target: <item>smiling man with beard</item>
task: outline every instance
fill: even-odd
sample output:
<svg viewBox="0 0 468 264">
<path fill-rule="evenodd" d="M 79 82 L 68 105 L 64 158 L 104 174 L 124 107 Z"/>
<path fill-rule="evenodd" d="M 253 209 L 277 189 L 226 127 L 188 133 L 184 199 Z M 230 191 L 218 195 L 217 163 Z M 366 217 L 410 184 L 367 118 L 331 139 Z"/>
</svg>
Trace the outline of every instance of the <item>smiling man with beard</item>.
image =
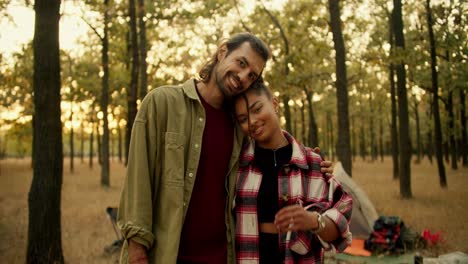
<svg viewBox="0 0 468 264">
<path fill-rule="evenodd" d="M 270 54 L 268 47 L 257 37 L 249 33 L 239 33 L 219 45 L 213 56 L 199 72 L 199 79 L 191 79 L 178 86 L 163 86 L 150 91 L 142 102 L 133 126 L 130 145 L 127 174 L 121 195 L 118 217 L 118 225 L 125 239 L 121 256 L 121 263 L 205 263 L 210 264 L 235 263 L 235 238 L 234 221 L 232 213 L 237 169 L 243 134 L 239 127 L 235 125 L 227 103 L 232 97 L 244 91 L 260 77 Z"/>
</svg>

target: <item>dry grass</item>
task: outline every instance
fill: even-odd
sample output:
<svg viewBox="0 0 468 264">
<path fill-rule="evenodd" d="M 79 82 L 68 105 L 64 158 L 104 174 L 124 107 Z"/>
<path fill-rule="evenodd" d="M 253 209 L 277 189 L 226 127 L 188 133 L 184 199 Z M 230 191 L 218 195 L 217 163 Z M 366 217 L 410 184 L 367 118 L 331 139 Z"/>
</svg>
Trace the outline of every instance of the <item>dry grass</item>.
<svg viewBox="0 0 468 264">
<path fill-rule="evenodd" d="M 364 189 L 380 215 L 391 215 L 400 216 L 407 226 L 420 232 L 428 228 L 432 233 L 441 231 L 446 242 L 426 253 L 436 255 L 449 252 L 458 251 L 468 253 L 468 244 L 466 240 L 468 236 L 468 230 L 466 226 L 468 217 L 468 190 L 468 168 L 459 166 L 458 170 L 452 170 L 449 165 L 445 164 L 448 188 L 444 189 L 440 188 L 437 164 L 430 164 L 426 158 L 421 164 L 411 163 L 411 180 L 413 199 L 400 199 L 400 192 L 399 181 L 392 180 L 392 174 L 393 167 L 390 157 L 383 162 L 377 162 L 371 163 L 359 161 L 354 163 L 353 172 L 353 179 Z"/>
<path fill-rule="evenodd" d="M 124 166 L 117 162 L 111 162 L 111 188 L 100 188 L 100 167 L 94 162 L 94 169 L 90 169 L 87 164 L 82 164 L 78 159 L 75 163 L 75 173 L 70 175 L 69 162 L 64 162 L 64 174 L 62 192 L 62 242 L 64 258 L 67 263 L 117 263 L 119 254 L 108 255 L 104 253 L 104 247 L 110 245 L 117 237 L 113 229 L 112 225 L 105 212 L 106 206 L 117 206 L 121 185 L 124 178 Z M 8 159 L 0 161 L 0 236 L 5 243 L 0 243 L 0 255 L 5 263 L 25 263 L 25 256 L 27 240 L 28 210 L 27 198 L 33 172 L 30 168 L 30 160 L 20 160 Z"/>
<path fill-rule="evenodd" d="M 443 232 L 446 243 L 426 254 L 440 254 L 455 251 L 468 252 L 467 238 L 468 230 L 465 226 L 468 218 L 468 193 L 465 189 L 468 185 L 468 168 L 461 168 L 456 171 L 447 168 L 448 189 L 441 189 L 439 185 L 436 164 L 430 165 L 426 160 L 421 164 L 412 164 L 412 189 L 414 198 L 409 200 L 400 200 L 399 195 L 399 182 L 392 180 L 392 166 L 390 158 L 382 162 L 369 163 L 360 160 L 354 161 L 353 178 L 367 193 L 380 215 L 393 215 L 400 216 L 407 226 L 419 231 L 428 228 L 433 232 L 438 231 Z M 100 171 L 97 165 L 92 170 L 77 160 L 75 164 L 75 174 L 70 174 L 68 160 L 64 164 L 64 177 L 62 193 L 62 243 L 66 263 L 116 263 L 119 254 L 106 255 L 103 249 L 117 239 L 110 221 L 106 216 L 105 207 L 117 205 L 125 170 L 124 166 L 117 162 L 111 162 L 111 188 L 100 188 Z M 27 197 L 32 175 L 30 160 L 20 160 L 9 159 L 0 161 L 0 233 L 3 243 L 0 243 L 0 255 L 5 263 L 24 263 L 27 239 L 27 226 L 28 212 Z"/>
</svg>

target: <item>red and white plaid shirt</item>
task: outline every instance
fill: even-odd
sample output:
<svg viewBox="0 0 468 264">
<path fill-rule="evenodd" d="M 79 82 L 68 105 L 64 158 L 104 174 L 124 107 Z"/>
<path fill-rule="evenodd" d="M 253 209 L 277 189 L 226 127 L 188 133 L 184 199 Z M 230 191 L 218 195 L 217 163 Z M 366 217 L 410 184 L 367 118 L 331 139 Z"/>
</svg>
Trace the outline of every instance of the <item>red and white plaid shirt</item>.
<svg viewBox="0 0 468 264">
<path fill-rule="evenodd" d="M 339 182 L 331 174 L 324 174 L 320 172 L 322 158 L 307 147 L 301 146 L 288 132 L 282 131 L 292 146 L 292 154 L 291 161 L 283 166 L 278 173 L 278 198 L 279 208 L 289 205 L 301 203 L 305 206 L 309 207 L 308 211 L 316 211 L 331 219 L 339 229 L 340 237 L 331 243 L 322 242 L 318 236 L 309 231 L 292 232 L 288 241 L 287 234 L 281 234 L 279 239 L 280 251 L 285 255 L 285 264 L 296 263 L 324 263 L 324 249 L 342 251 L 351 243 L 351 234 L 349 230 L 349 222 L 352 210 L 352 200 L 351 195 L 345 192 Z M 236 217 L 236 247 L 237 263 L 259 263 L 259 236 L 257 212 L 257 197 L 262 179 L 262 174 L 259 168 L 254 165 L 254 142 L 250 141 L 245 145 L 241 154 L 236 189 L 236 203 L 235 207 Z"/>
</svg>

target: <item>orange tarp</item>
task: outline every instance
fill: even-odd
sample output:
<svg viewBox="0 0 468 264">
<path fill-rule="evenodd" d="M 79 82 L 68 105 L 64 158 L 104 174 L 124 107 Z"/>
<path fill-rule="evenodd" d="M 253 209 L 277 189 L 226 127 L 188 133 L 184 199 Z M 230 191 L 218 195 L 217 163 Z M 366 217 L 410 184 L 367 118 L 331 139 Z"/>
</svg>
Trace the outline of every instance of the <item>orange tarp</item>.
<svg viewBox="0 0 468 264">
<path fill-rule="evenodd" d="M 361 239 L 353 239 L 351 245 L 346 248 L 343 253 L 344 253 L 356 256 L 364 256 L 368 257 L 371 256 L 371 252 L 367 250 L 364 248 L 364 244 L 365 240 Z"/>
</svg>

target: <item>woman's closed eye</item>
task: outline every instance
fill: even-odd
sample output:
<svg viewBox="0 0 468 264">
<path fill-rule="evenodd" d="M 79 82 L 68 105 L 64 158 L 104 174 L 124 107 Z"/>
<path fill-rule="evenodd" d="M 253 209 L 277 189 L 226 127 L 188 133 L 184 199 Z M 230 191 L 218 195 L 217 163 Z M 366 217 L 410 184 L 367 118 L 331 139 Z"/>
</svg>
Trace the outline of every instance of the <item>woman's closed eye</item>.
<svg viewBox="0 0 468 264">
<path fill-rule="evenodd" d="M 247 122 L 247 117 L 238 117 L 237 119 L 240 124 L 242 124 L 246 122 Z"/>
<path fill-rule="evenodd" d="M 255 108 L 254 108 L 252 112 L 255 114 L 260 113 L 262 109 L 262 106 L 260 106 Z"/>
</svg>

